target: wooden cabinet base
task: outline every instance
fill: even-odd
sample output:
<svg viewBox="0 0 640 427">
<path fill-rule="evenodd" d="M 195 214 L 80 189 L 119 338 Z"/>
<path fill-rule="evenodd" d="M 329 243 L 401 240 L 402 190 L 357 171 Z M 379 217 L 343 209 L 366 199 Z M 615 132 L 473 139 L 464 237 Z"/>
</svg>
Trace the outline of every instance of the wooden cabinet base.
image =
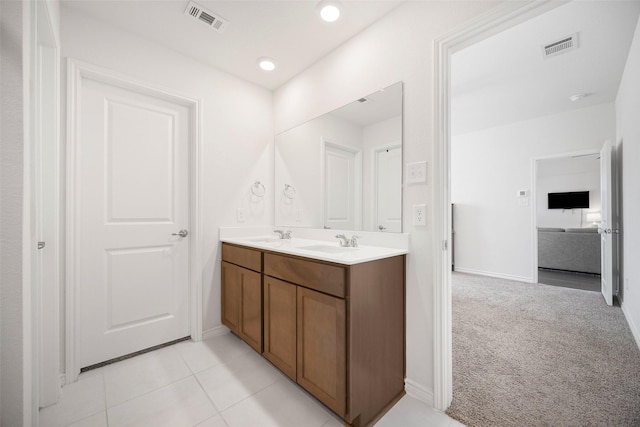
<svg viewBox="0 0 640 427">
<path fill-rule="evenodd" d="M 345 425 L 355 427 L 372 426 L 404 395 L 405 358 L 405 255 L 398 256 L 352 265 L 343 265 L 265 251 L 258 251 L 224 243 L 223 248 L 222 308 L 223 322 L 274 365 L 344 420 Z"/>
</svg>

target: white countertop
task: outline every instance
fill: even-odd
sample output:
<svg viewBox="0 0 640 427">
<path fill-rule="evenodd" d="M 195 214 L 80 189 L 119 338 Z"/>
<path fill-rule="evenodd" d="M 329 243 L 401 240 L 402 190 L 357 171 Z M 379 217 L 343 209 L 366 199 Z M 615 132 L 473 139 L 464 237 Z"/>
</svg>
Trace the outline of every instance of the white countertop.
<svg viewBox="0 0 640 427">
<path fill-rule="evenodd" d="M 338 241 L 332 242 L 302 238 L 282 239 L 272 235 L 255 235 L 257 236 L 231 237 L 222 237 L 219 241 L 246 246 L 258 249 L 281 253 L 342 264 L 351 265 L 395 256 L 407 254 L 408 250 L 404 249 L 374 246 L 359 245 L 358 247 L 340 247 Z"/>
</svg>

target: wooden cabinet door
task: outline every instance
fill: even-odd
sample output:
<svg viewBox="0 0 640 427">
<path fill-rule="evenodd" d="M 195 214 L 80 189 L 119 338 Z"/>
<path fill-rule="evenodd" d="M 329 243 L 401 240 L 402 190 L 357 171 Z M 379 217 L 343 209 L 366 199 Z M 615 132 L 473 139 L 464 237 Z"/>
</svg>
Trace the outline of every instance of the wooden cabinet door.
<svg viewBox="0 0 640 427">
<path fill-rule="evenodd" d="M 221 264 L 222 268 L 221 294 L 222 302 L 222 323 L 235 333 L 239 335 L 240 325 L 240 315 L 241 311 L 240 304 L 240 288 L 238 284 L 240 280 L 240 274 L 239 267 L 223 261 Z"/>
<path fill-rule="evenodd" d="M 324 294 L 302 287 L 298 287 L 297 292 L 297 382 L 340 416 L 345 416 L 346 398 L 346 341 L 345 300 Z"/>
<path fill-rule="evenodd" d="M 264 276 L 264 349 L 263 356 L 271 362 L 292 379 L 296 381 L 296 290 L 297 286 L 268 276 Z"/>
<path fill-rule="evenodd" d="M 240 297 L 241 301 L 241 318 L 239 336 L 259 353 L 262 352 L 262 291 L 262 274 L 242 268 L 238 268 L 241 270 L 241 279 L 240 283 L 241 289 Z"/>
<path fill-rule="evenodd" d="M 228 327 L 258 352 L 262 352 L 262 297 L 261 274 L 226 262 L 222 262 L 222 323 Z"/>
</svg>

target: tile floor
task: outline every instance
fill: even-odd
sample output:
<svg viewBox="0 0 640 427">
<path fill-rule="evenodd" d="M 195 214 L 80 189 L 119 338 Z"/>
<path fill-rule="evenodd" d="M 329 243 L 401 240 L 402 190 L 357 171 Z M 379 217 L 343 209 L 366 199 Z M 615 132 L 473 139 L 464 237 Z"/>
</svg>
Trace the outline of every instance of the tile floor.
<svg viewBox="0 0 640 427">
<path fill-rule="evenodd" d="M 64 387 L 58 404 L 40 410 L 40 427 L 70 426 L 77 427 L 135 426 L 200 427 L 341 427 L 340 420 L 322 405 L 286 377 L 234 335 L 226 334 L 197 343 L 188 341 L 81 374 L 77 382 Z M 375 425 L 383 427 L 460 427 L 462 424 L 406 395 Z"/>
</svg>

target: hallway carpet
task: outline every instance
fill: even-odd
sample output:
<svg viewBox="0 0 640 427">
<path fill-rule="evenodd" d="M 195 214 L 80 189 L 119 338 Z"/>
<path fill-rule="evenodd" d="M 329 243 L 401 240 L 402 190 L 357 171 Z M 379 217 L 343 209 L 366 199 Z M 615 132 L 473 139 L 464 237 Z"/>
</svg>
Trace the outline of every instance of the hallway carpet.
<svg viewBox="0 0 640 427">
<path fill-rule="evenodd" d="M 640 353 L 620 307 L 607 307 L 600 293 L 457 273 L 453 273 L 453 402 L 446 413 L 470 427 L 579 426 L 640 426 Z"/>
</svg>

